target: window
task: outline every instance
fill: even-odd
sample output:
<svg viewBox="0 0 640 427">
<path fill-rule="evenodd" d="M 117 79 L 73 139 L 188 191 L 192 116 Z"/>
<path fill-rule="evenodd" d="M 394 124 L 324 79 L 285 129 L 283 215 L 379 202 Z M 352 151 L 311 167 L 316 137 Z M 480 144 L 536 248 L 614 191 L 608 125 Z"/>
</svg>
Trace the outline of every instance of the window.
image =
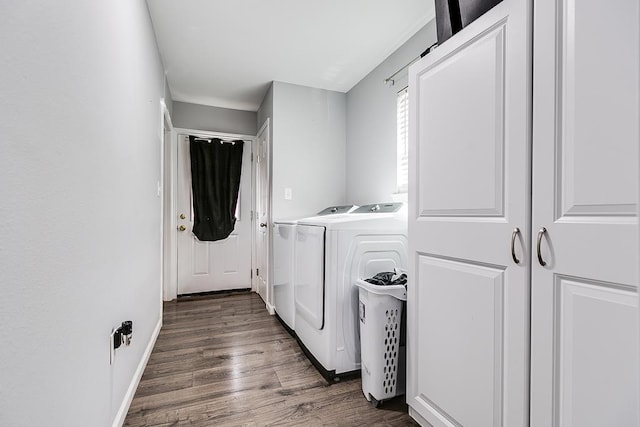
<svg viewBox="0 0 640 427">
<path fill-rule="evenodd" d="M 397 99 L 397 193 L 406 193 L 408 190 L 408 87 L 398 92 Z"/>
</svg>

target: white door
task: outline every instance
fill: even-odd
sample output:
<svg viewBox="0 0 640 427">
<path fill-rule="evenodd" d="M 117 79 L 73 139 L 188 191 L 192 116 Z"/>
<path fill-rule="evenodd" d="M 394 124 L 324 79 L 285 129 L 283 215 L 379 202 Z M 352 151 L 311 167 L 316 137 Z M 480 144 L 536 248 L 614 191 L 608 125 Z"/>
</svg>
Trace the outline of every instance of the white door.
<svg viewBox="0 0 640 427">
<path fill-rule="evenodd" d="M 639 0 L 556 0 L 536 3 L 535 34 L 533 157 L 533 221 L 532 302 L 531 427 L 563 426 L 568 427 L 638 426 L 638 353 L 637 286 L 638 234 L 637 225 L 639 112 Z M 540 234 L 540 255 L 545 267 L 538 260 L 535 242 L 542 227 L 547 231 Z"/>
<path fill-rule="evenodd" d="M 177 198 L 178 250 L 178 294 L 185 294 L 235 289 L 250 288 L 251 258 L 251 173 L 250 165 L 251 143 L 247 141 L 244 146 L 236 225 L 230 236 L 223 240 L 212 242 L 200 242 L 192 232 L 194 214 L 192 204 L 191 177 L 189 139 L 187 135 L 178 135 L 178 142 Z"/>
<path fill-rule="evenodd" d="M 408 286 L 408 378 L 407 400 L 412 416 L 436 426 L 503 426 L 516 427 L 528 425 L 529 295 L 529 242 L 530 182 L 531 3 L 523 0 L 505 0 L 456 35 L 444 43 L 411 68 L 409 78 L 410 118 L 409 244 L 410 282 Z M 511 250 L 512 234 L 517 227 L 520 232 L 514 235 L 514 255 Z"/>
<path fill-rule="evenodd" d="M 256 162 L 256 219 L 255 224 L 257 269 L 256 273 L 257 287 L 257 292 L 261 297 L 267 306 L 271 307 L 270 297 L 268 293 L 269 263 L 270 219 L 270 196 L 269 173 L 269 121 L 260 131 L 257 137 Z"/>
</svg>

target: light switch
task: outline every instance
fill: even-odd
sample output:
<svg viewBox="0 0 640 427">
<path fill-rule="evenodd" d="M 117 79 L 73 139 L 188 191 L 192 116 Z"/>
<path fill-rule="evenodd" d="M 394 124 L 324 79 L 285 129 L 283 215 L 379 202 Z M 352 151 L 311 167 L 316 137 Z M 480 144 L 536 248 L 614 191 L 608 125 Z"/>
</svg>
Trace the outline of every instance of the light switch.
<svg viewBox="0 0 640 427">
<path fill-rule="evenodd" d="M 290 188 L 285 188 L 284 191 L 284 199 L 287 200 L 292 200 L 292 189 Z"/>
</svg>

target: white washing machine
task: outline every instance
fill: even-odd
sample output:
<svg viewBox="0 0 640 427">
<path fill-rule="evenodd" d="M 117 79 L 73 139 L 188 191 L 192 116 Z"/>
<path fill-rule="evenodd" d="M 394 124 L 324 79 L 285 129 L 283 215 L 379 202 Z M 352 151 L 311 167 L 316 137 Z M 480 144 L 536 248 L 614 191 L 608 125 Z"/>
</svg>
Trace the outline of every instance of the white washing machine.
<svg viewBox="0 0 640 427">
<path fill-rule="evenodd" d="M 273 278 L 274 302 L 276 314 L 285 325 L 289 328 L 291 334 L 295 329 L 295 315 L 294 300 L 293 277 L 293 266 L 295 250 L 295 236 L 297 220 L 284 220 L 274 222 L 273 256 L 274 268 Z M 358 207 L 350 204 L 343 206 L 331 206 L 319 212 L 316 217 L 335 216 L 349 213 Z"/>
<path fill-rule="evenodd" d="M 299 220 L 296 229 L 296 251 L 294 269 L 295 331 L 302 348 L 323 375 L 329 380 L 360 371 L 360 350 L 358 314 L 358 290 L 353 284 L 357 279 L 371 277 L 382 271 L 392 271 L 396 268 L 407 270 L 407 209 L 400 202 L 362 206 L 349 214 L 332 217 L 316 217 Z"/>
</svg>

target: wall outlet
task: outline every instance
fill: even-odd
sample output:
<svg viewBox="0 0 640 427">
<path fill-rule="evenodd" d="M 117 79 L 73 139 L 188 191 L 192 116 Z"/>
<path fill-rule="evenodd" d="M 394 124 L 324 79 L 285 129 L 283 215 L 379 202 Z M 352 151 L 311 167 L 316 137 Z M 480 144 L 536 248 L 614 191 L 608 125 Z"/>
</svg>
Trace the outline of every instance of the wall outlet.
<svg viewBox="0 0 640 427">
<path fill-rule="evenodd" d="M 284 191 L 284 199 L 287 200 L 292 200 L 292 188 L 285 188 Z"/>
</svg>

